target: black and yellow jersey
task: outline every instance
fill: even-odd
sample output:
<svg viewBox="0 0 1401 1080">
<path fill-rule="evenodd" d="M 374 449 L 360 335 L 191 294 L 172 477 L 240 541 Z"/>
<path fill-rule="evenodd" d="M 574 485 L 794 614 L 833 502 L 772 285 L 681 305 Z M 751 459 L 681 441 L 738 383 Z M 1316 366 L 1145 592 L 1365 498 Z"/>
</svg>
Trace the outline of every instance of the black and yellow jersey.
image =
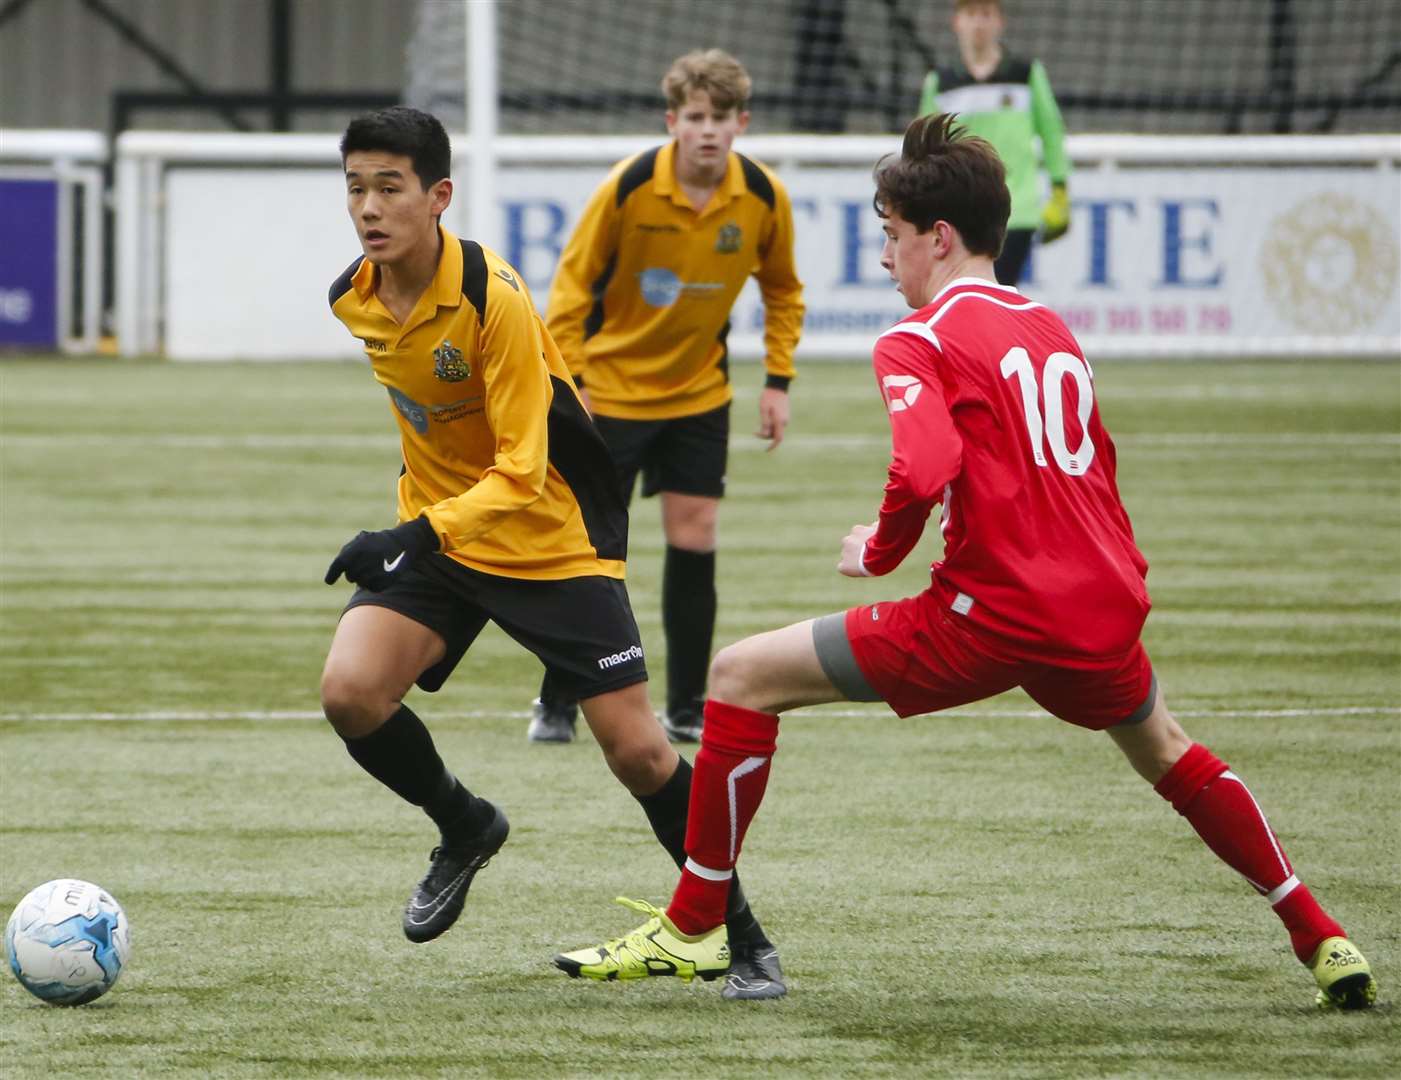
<svg viewBox="0 0 1401 1080">
<path fill-rule="evenodd" d="M 724 180 L 703 210 L 696 213 L 674 176 L 675 142 L 620 162 L 588 202 L 557 267 L 548 304 L 548 325 L 572 373 L 582 378 L 595 413 L 625 419 L 667 419 L 709 411 L 731 400 L 726 342 L 732 306 L 750 274 L 757 278 L 765 308 L 765 363 L 771 385 L 788 386 L 803 318 L 802 287 L 795 270 L 792 207 L 785 187 L 767 168 L 731 151 Z"/>
<path fill-rule="evenodd" d="M 545 328 L 519 275 L 492 251 L 440 229 L 441 252 L 435 276 L 404 324 L 398 323 L 376 295 L 376 267 L 360 257 L 332 285 L 329 297 L 333 313 L 363 344 L 377 380 L 386 387 L 401 436 L 403 468 L 398 484 L 398 516 L 404 522 L 426 514 L 444 553 L 472 569 L 515 578 L 556 579 L 590 575 L 624 578 L 628 518 L 608 452 L 580 399 L 556 345 Z"/>
</svg>

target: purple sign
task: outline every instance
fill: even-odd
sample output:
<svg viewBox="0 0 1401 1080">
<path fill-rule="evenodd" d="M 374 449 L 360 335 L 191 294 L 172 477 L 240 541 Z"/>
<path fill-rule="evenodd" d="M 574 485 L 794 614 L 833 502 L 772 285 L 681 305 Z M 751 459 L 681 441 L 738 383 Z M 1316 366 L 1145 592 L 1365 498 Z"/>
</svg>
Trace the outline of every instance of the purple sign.
<svg viewBox="0 0 1401 1080">
<path fill-rule="evenodd" d="M 15 345 L 54 348 L 58 342 L 57 294 L 58 226 L 58 181 L 51 180 L 0 179 L 0 257 L 0 346 Z"/>
</svg>

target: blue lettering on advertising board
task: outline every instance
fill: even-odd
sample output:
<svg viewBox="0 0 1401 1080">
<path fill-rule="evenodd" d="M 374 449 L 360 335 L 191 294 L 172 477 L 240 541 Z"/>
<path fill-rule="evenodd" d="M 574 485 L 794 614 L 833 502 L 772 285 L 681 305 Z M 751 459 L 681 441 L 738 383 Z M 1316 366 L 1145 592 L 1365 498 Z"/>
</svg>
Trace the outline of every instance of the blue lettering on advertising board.
<svg viewBox="0 0 1401 1080">
<path fill-rule="evenodd" d="M 53 348 L 58 342 L 57 296 L 58 234 L 58 182 L 51 180 L 20 180 L 0 179 L 0 248 L 0 345 L 18 345 Z"/>
<path fill-rule="evenodd" d="M 1212 224 L 1219 219 L 1219 203 L 1213 198 L 1191 198 L 1162 202 L 1163 246 L 1162 278 L 1157 284 L 1161 287 L 1174 286 L 1202 288 L 1219 287 L 1223 279 L 1223 270 L 1219 261 L 1210 269 L 1192 278 L 1184 276 L 1183 254 L 1195 252 L 1205 255 L 1212 255 Z M 1184 216 L 1193 211 L 1204 211 L 1207 221 L 1196 218 L 1195 232 L 1191 235 L 1184 235 Z"/>
<path fill-rule="evenodd" d="M 555 201 L 543 200 L 505 202 L 506 218 L 506 259 L 521 275 L 533 290 L 550 280 L 562 252 L 566 219 L 564 207 Z"/>
<path fill-rule="evenodd" d="M 1076 205 L 1083 206 L 1090 211 L 1089 260 L 1088 275 L 1081 284 L 1113 288 L 1115 284 L 1111 277 L 1109 260 L 1111 215 L 1115 209 L 1127 211 L 1129 217 L 1136 217 L 1136 208 L 1132 200 L 1122 199 L 1076 201 Z"/>
<path fill-rule="evenodd" d="M 811 221 L 817 221 L 819 217 L 819 210 L 817 200 L 811 197 L 795 197 L 791 199 L 791 203 L 795 219 L 804 215 Z"/>
<path fill-rule="evenodd" d="M 879 265 L 879 255 L 884 243 L 884 234 L 878 231 L 864 233 L 875 219 L 870 203 L 843 201 L 839 204 L 842 212 L 842 272 L 835 285 L 850 287 L 891 288 L 889 275 Z"/>
</svg>

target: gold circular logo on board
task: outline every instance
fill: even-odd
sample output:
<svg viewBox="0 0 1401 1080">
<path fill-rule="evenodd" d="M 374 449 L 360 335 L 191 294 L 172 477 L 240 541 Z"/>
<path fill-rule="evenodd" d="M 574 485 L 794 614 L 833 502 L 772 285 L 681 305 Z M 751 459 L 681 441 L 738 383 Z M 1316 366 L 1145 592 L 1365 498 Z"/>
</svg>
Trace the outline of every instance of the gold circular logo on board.
<svg viewBox="0 0 1401 1080">
<path fill-rule="evenodd" d="M 1346 195 L 1328 192 L 1306 199 L 1273 219 L 1260 252 L 1260 266 L 1270 299 L 1287 322 L 1315 334 L 1355 332 L 1373 324 L 1393 296 L 1401 267 L 1401 259 L 1391 223 L 1371 205 Z"/>
</svg>

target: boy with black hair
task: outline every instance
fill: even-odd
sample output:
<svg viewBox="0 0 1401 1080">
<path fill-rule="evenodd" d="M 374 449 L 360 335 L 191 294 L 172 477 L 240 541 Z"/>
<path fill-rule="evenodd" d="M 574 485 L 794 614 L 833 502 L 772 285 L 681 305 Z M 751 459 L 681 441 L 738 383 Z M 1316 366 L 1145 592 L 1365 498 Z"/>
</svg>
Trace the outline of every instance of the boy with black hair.
<svg viewBox="0 0 1401 1080">
<path fill-rule="evenodd" d="M 444 230 L 438 220 L 453 196 L 448 138 L 435 117 L 398 106 L 352 120 L 341 141 L 348 205 L 363 251 L 330 288 L 331 310 L 364 345 L 376 379 L 386 388 L 402 442 L 397 526 L 354 536 L 333 560 L 324 579 L 331 585 L 342 575 L 357 586 L 335 632 L 320 685 L 324 712 L 357 763 L 402 798 L 423 808 L 441 832 L 426 875 L 412 893 L 403 917 L 404 933 L 415 942 L 431 941 L 457 920 L 473 878 L 505 842 L 510 827 L 500 808 L 468 790 L 444 765 L 424 724 L 403 700 L 414 684 L 431 693 L 441 686 L 489 619 L 540 658 L 553 678 L 577 698 L 610 768 L 641 804 L 659 840 L 680 863 L 692 769 L 672 748 L 647 703 L 643 652 L 624 584 L 628 520 L 609 456 L 519 275 L 493 252 Z M 775 953 L 737 887 L 730 903 L 737 945 L 727 998 L 775 997 L 785 992 Z"/>
</svg>

